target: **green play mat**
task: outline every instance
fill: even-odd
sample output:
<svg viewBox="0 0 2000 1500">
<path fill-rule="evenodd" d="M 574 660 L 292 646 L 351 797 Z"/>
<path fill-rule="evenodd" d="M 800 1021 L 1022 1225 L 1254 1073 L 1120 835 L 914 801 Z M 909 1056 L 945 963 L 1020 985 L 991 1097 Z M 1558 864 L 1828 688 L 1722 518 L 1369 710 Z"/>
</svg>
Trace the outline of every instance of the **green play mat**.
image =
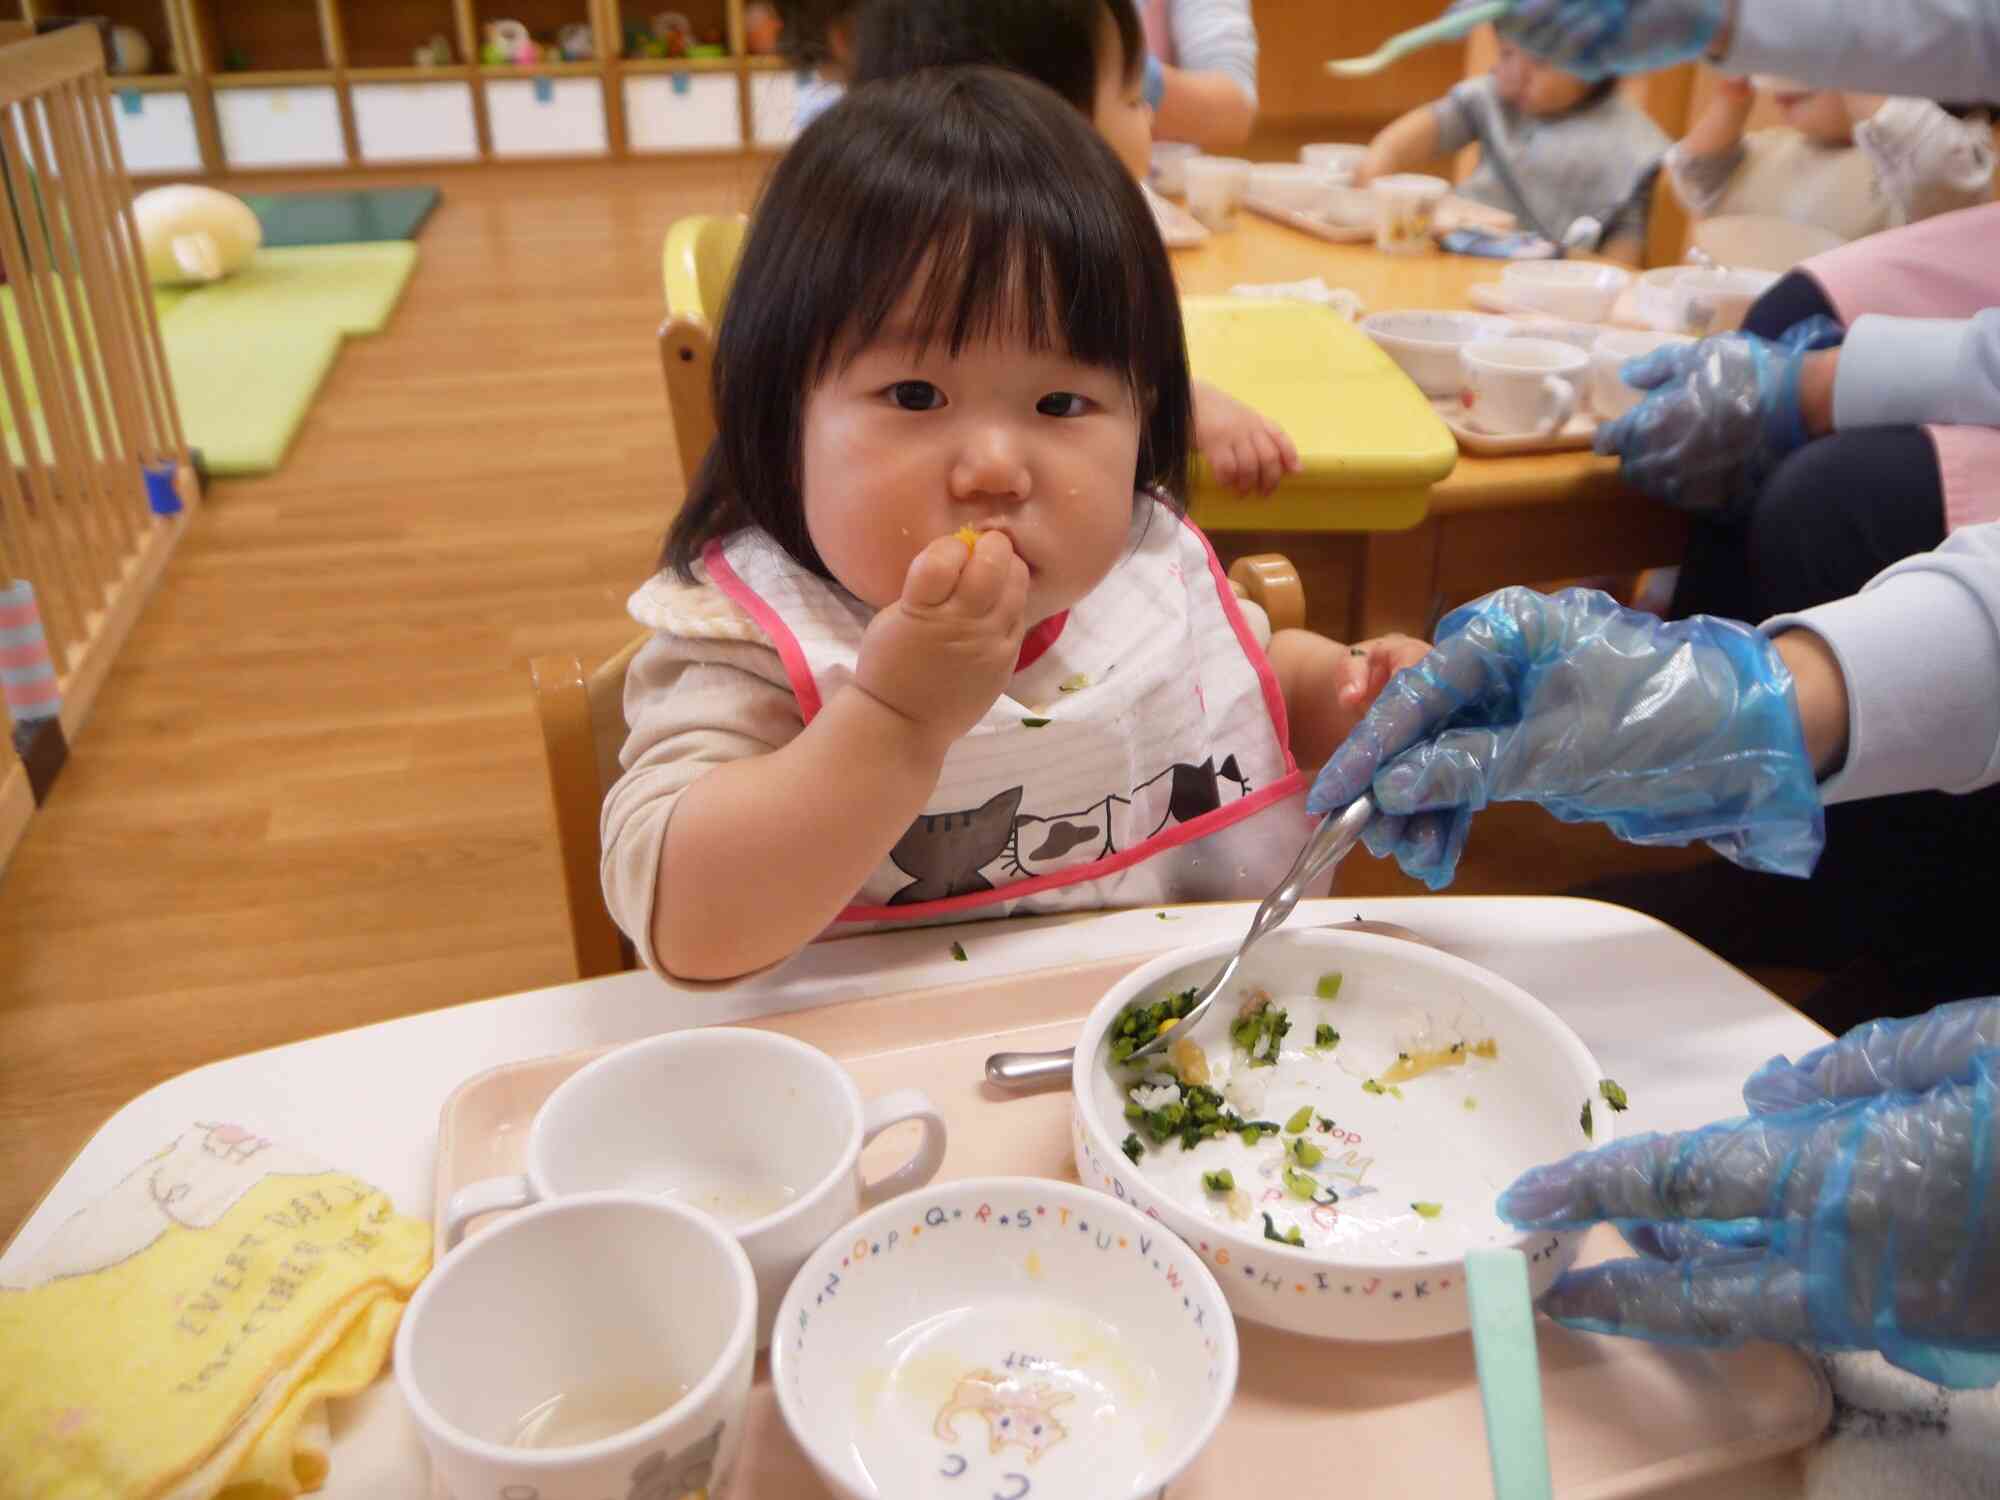
<svg viewBox="0 0 2000 1500">
<path fill-rule="evenodd" d="M 377 333 L 384 327 L 415 267 L 415 244 L 400 242 L 261 249 L 249 268 L 216 285 L 190 289 L 156 289 L 161 331 L 184 428 L 208 472 L 219 475 L 263 474 L 278 467 L 345 336 Z M 0 288 L 0 309 L 34 408 L 39 440 L 46 455 L 47 438 L 21 337 L 11 288 Z M 6 403 L 0 401 L 0 419 L 16 462 L 21 450 Z"/>
<path fill-rule="evenodd" d="M 265 248 L 372 243 L 413 239 L 439 202 L 440 192 L 434 186 L 302 193 L 243 194 L 243 200 L 259 218 Z"/>
</svg>

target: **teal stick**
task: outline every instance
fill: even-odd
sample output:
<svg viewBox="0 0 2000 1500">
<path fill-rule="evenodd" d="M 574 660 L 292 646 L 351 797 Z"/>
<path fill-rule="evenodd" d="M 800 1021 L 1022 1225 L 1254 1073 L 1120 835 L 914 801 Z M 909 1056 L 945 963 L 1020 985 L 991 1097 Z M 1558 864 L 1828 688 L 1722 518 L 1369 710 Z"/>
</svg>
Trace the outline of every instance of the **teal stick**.
<svg viewBox="0 0 2000 1500">
<path fill-rule="evenodd" d="M 1553 1500 L 1533 1313 L 1525 1256 L 1515 1249 L 1479 1249 L 1468 1253 L 1465 1269 L 1475 1353 L 1496 1500 Z"/>
</svg>

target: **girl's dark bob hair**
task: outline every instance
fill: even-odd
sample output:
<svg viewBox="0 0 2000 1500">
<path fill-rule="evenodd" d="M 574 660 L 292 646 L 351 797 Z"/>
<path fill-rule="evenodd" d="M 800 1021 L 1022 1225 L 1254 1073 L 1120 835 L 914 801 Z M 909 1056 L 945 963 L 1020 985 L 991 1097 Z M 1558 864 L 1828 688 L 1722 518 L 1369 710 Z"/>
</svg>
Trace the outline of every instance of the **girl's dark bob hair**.
<svg viewBox="0 0 2000 1500">
<path fill-rule="evenodd" d="M 801 566 L 830 578 L 808 535 L 802 495 L 801 451 L 806 397 L 839 360 L 868 345 L 901 306 L 918 343 L 960 351 L 971 341 L 997 334 L 1119 374 L 1133 394 L 1142 426 L 1133 486 L 1183 504 L 1192 425 L 1190 387 L 1178 293 L 1151 211 L 1130 174 L 1085 119 L 1040 85 L 996 69 L 941 69 L 857 88 L 808 127 L 777 165 L 755 212 L 717 336 L 712 388 L 718 433 L 667 536 L 661 564 L 688 577 L 707 542 L 748 526 L 764 530 Z"/>
<path fill-rule="evenodd" d="M 1135 80 L 1147 55 L 1142 26 L 1133 0 L 872 0 L 859 14 L 854 33 L 853 82 L 858 83 L 887 80 L 932 67 L 995 66 L 1043 82 L 1088 118 L 1094 114 L 1099 70 L 1105 65 L 1102 21 L 1109 15 L 1122 55 L 1114 60 L 1126 81 Z"/>
</svg>

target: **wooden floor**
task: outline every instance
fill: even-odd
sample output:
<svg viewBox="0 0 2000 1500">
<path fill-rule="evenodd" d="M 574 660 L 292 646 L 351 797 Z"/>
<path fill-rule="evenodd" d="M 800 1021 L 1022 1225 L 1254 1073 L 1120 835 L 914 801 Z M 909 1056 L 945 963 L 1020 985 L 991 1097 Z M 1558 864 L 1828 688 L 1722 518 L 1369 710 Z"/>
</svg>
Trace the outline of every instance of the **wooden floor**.
<svg viewBox="0 0 2000 1500">
<path fill-rule="evenodd" d="M 381 174 L 366 181 L 435 181 L 445 189 L 406 299 L 383 336 L 348 343 L 280 474 L 216 485 L 111 677 L 61 779 L 0 884 L 0 1243 L 103 1119 L 142 1088 L 208 1061 L 329 1031 L 569 979 L 560 892 L 524 668 L 533 655 L 559 649 L 602 657 L 631 636 L 622 600 L 650 568 L 679 474 L 652 337 L 660 316 L 659 245 L 676 216 L 746 206 L 760 169 L 747 162 Z M 1553 892 L 1607 869 L 1670 861 L 1518 809 L 1490 813 L 1476 826 L 1460 892 Z M 1360 896 L 1413 890 L 1390 868 L 1358 859 L 1340 888 Z"/>
</svg>

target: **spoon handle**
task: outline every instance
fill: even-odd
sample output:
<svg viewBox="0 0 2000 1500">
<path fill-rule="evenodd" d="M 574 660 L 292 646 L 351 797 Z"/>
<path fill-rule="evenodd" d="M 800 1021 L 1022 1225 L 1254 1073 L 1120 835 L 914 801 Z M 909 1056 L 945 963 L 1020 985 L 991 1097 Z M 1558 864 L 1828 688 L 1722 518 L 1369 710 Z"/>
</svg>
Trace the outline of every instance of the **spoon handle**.
<svg viewBox="0 0 2000 1500">
<path fill-rule="evenodd" d="M 986 1079 L 994 1086 L 1016 1092 L 1030 1092 L 1068 1084 L 1071 1076 L 1074 1048 L 1040 1052 L 1003 1052 L 990 1055 L 985 1064 Z"/>
<path fill-rule="evenodd" d="M 1489 0 L 1487 3 L 1447 12 L 1443 17 L 1393 36 L 1373 53 L 1363 57 L 1340 59 L 1328 62 L 1325 67 L 1331 72 L 1353 74 L 1376 71 L 1412 52 L 1435 44 L 1459 39 L 1482 24 L 1499 19 L 1514 8 L 1514 0 Z"/>
</svg>

